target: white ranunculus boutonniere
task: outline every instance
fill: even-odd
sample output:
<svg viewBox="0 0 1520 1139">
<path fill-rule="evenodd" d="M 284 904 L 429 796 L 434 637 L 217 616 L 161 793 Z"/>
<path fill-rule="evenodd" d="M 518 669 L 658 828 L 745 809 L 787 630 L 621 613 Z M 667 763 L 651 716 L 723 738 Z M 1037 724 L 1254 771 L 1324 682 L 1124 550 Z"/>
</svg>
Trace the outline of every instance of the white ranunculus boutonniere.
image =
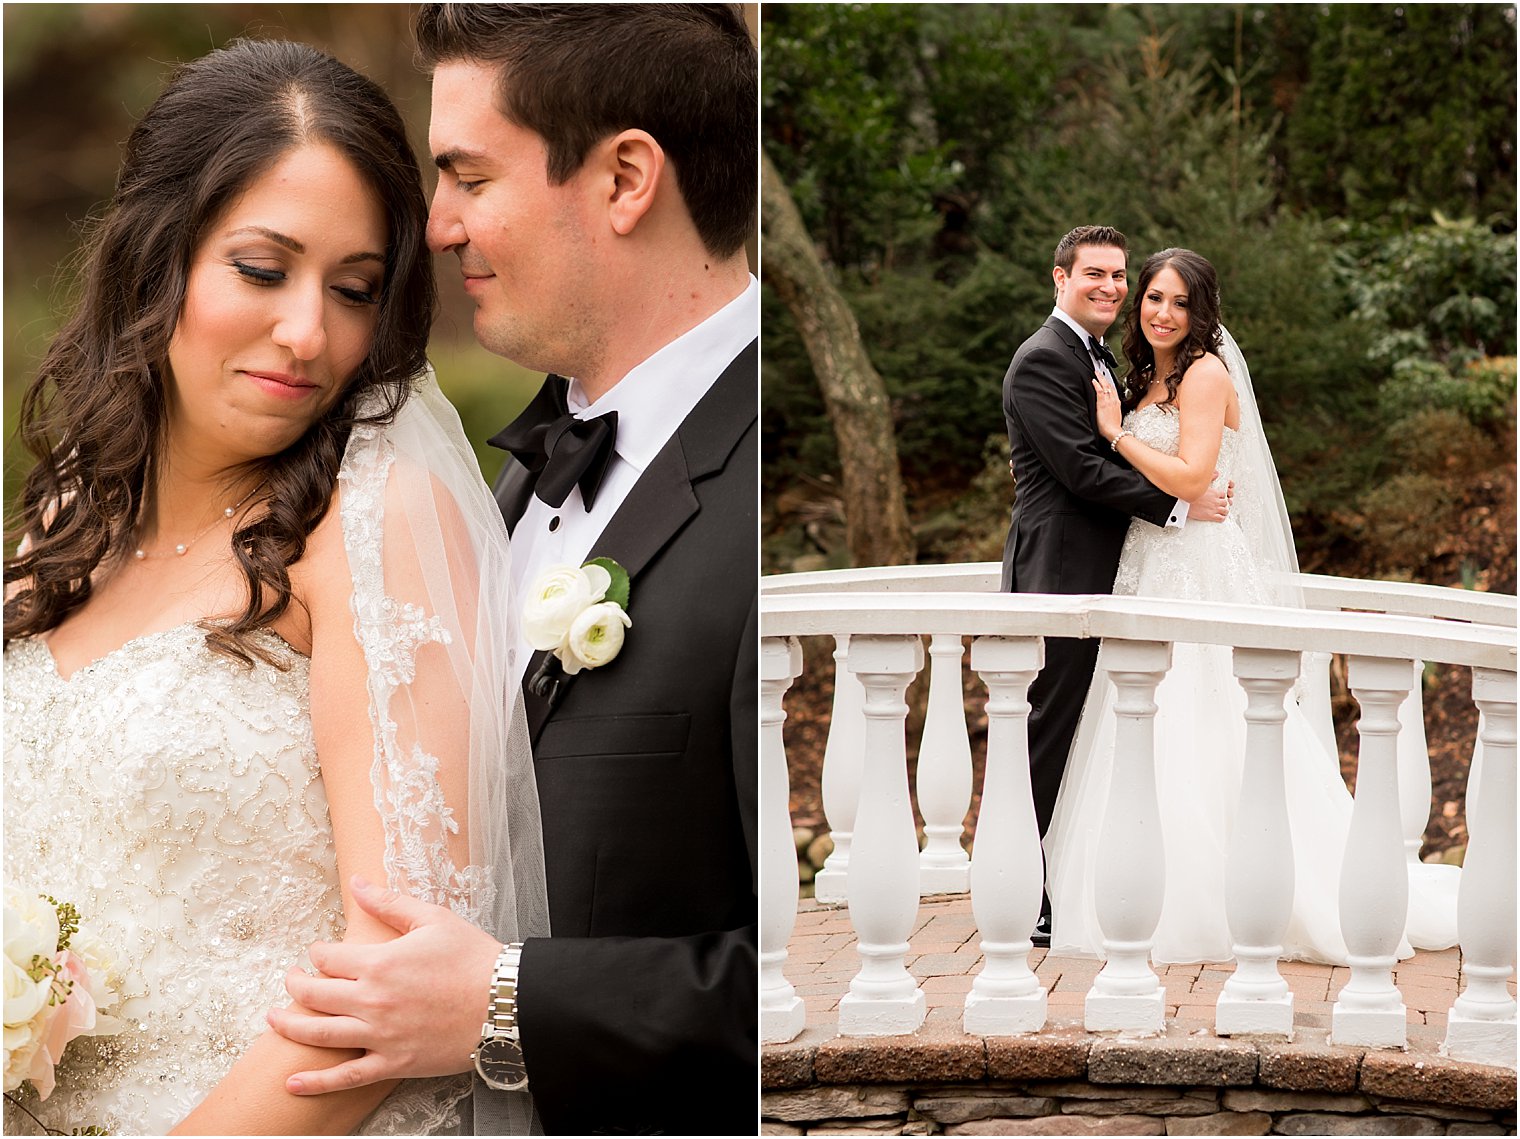
<svg viewBox="0 0 1520 1139">
<path fill-rule="evenodd" d="M 626 631 L 633 624 L 626 612 L 630 588 L 629 575 L 615 560 L 596 557 L 582 566 L 560 565 L 548 567 L 531 586 L 523 613 L 525 636 L 532 648 L 549 652 L 528 685 L 539 696 L 551 697 L 561 674 L 569 675 L 608 664 L 621 652 Z"/>
</svg>

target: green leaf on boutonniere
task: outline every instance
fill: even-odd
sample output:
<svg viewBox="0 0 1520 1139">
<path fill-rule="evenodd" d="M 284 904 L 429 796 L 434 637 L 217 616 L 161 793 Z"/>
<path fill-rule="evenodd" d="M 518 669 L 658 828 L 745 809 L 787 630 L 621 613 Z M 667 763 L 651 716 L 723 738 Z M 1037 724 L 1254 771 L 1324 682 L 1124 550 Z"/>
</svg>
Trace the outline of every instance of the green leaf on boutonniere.
<svg viewBox="0 0 1520 1139">
<path fill-rule="evenodd" d="M 602 557 L 590 559 L 587 565 L 596 565 L 607 571 L 612 579 L 603 600 L 617 605 L 627 612 L 630 596 L 630 578 L 626 570 L 613 559 Z"/>
</svg>

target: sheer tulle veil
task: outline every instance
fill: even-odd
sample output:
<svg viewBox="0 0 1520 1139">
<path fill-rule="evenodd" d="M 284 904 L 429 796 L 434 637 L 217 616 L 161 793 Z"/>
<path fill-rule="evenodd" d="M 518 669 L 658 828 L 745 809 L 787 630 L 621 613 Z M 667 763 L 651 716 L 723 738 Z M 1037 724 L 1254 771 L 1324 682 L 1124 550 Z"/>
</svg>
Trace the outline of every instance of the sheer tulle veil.
<svg viewBox="0 0 1520 1139">
<path fill-rule="evenodd" d="M 386 874 L 389 887 L 455 910 L 504 943 L 549 934 L 540 819 L 528 730 L 514 680 L 517 610 L 510 583 L 508 535 L 453 407 L 443 396 L 429 367 L 391 425 L 355 427 L 339 473 L 342 530 L 352 576 L 355 634 L 365 654 L 374 755 L 371 773 L 375 807 L 384 824 Z M 429 1081 L 405 1083 L 391 1100 L 407 1099 L 416 1134 L 449 1125 L 443 1118 L 416 1118 L 414 1113 L 469 1092 L 470 1080 L 454 1080 L 452 1096 Z M 521 1120 L 512 1133 L 528 1133 L 532 1115 L 529 1097 L 521 1095 Z"/>
<path fill-rule="evenodd" d="M 1251 551 L 1275 595 L 1275 604 L 1302 608 L 1304 595 L 1297 582 L 1298 564 L 1291 525 L 1280 481 L 1264 431 L 1248 365 L 1232 334 L 1220 325 L 1220 355 L 1227 368 L 1238 399 L 1240 414 L 1240 443 L 1236 466 L 1236 487 L 1231 510 L 1246 537 Z"/>
</svg>

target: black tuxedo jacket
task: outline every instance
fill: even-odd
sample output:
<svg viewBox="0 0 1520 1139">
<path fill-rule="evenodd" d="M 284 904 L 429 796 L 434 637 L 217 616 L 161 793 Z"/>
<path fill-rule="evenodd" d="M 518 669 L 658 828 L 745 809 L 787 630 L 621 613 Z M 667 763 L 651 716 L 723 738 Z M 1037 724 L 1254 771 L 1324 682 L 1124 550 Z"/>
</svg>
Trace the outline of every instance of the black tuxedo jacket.
<svg viewBox="0 0 1520 1139">
<path fill-rule="evenodd" d="M 1110 593 L 1131 516 L 1164 526 L 1176 505 L 1175 497 L 1164 494 L 1128 465 L 1096 431 L 1096 400 L 1091 385 L 1095 372 L 1085 344 L 1071 327 L 1053 314 L 1016 352 L 1004 379 L 1003 402 L 1017 484 L 1010 528 L 1005 544 L 1001 587 L 1004 591 L 1071 594 Z"/>
<path fill-rule="evenodd" d="M 630 573 L 629 627 L 621 654 L 605 666 L 562 679 L 553 704 L 525 693 L 542 814 L 552 937 L 526 942 L 520 968 L 519 1023 L 530 1085 L 544 1125 L 552 1133 L 645 1132 L 754 1135 L 758 1123 L 756 798 L 757 794 L 758 344 L 753 341 L 727 368 L 639 479 L 587 556 L 610 556 Z M 532 492 L 532 476 L 513 458 L 494 489 L 510 530 L 521 516 Z M 540 652 L 527 667 L 530 678 L 543 658 Z"/>
</svg>

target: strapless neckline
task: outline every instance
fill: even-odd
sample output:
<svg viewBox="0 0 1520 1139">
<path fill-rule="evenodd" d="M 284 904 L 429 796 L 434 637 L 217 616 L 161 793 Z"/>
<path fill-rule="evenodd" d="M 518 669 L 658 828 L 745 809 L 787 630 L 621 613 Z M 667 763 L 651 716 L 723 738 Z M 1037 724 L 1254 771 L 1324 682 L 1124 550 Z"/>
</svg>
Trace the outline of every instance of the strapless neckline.
<svg viewBox="0 0 1520 1139">
<path fill-rule="evenodd" d="M 42 637 L 29 638 L 23 643 L 35 646 L 44 666 L 44 674 L 65 686 L 71 685 L 85 674 L 92 674 L 122 657 L 163 640 L 171 640 L 188 632 L 205 635 L 199 619 L 190 619 L 169 627 L 137 635 L 64 675 L 49 643 Z M 299 657 L 306 658 L 279 634 L 270 628 L 255 630 L 254 637 L 272 641 L 276 647 L 282 648 Z"/>
</svg>

